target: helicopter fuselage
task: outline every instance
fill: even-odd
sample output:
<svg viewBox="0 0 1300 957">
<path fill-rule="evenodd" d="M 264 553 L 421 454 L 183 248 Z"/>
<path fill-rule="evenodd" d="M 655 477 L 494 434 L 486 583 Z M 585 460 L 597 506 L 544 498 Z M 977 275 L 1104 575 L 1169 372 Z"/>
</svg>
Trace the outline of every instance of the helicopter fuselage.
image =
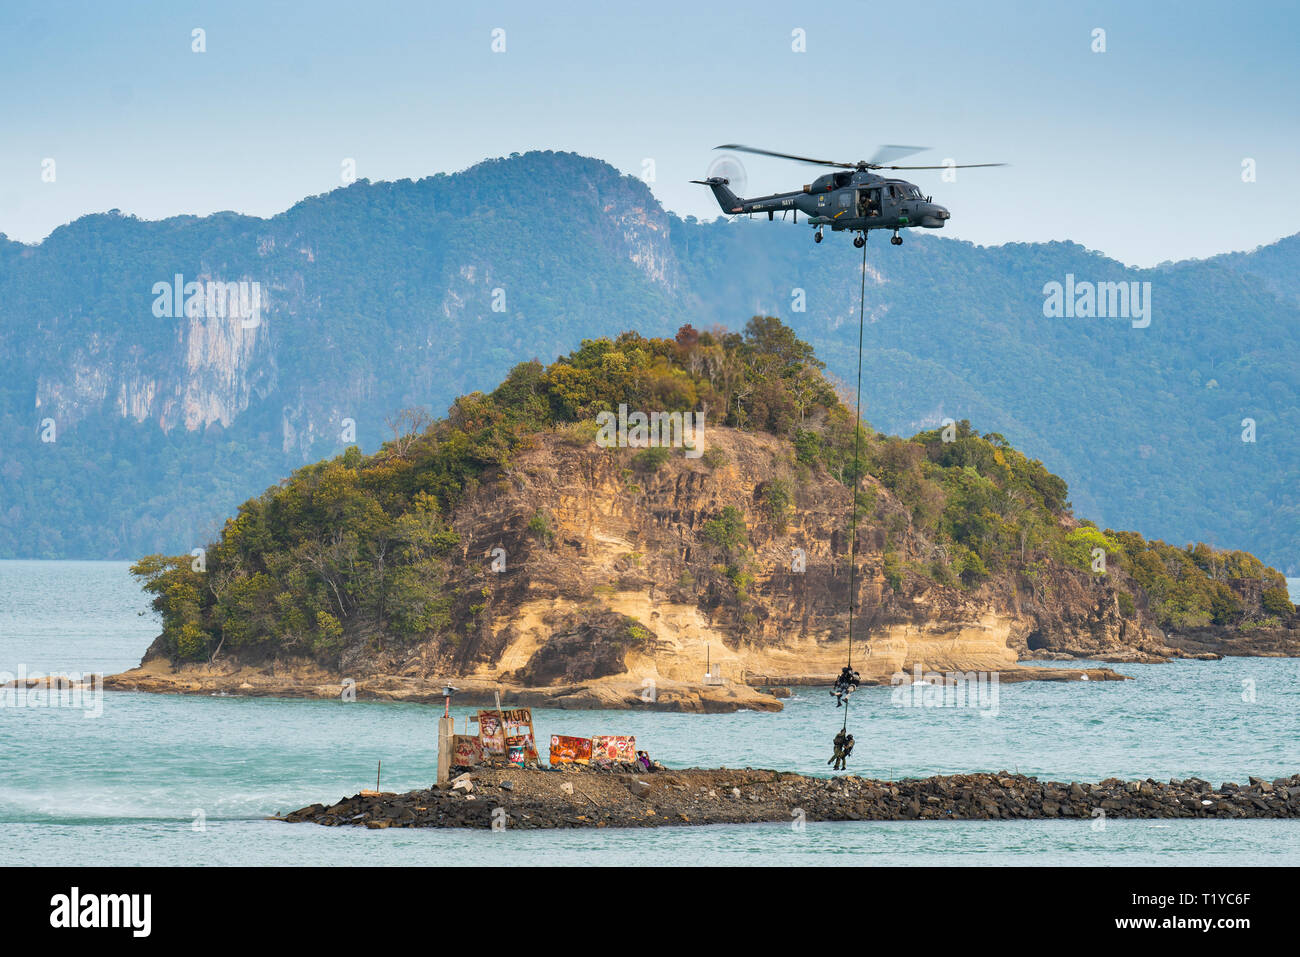
<svg viewBox="0 0 1300 957">
<path fill-rule="evenodd" d="M 751 198 L 736 197 L 727 187 L 727 181 L 719 178 L 707 181 L 724 212 L 733 215 L 767 213 L 770 220 L 778 213 L 803 213 L 811 225 L 836 230 L 866 231 L 873 229 L 897 230 L 910 227 L 941 228 L 950 217 L 948 209 L 934 203 L 913 184 L 902 180 L 885 178 L 859 169 L 822 175 L 799 191 Z"/>
</svg>

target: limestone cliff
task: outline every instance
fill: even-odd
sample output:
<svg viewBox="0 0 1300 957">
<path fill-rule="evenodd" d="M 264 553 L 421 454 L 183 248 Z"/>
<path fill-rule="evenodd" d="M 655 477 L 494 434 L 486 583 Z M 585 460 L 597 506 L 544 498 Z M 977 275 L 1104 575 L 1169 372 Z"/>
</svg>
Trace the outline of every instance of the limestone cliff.
<svg viewBox="0 0 1300 957">
<path fill-rule="evenodd" d="M 542 437 L 508 474 L 482 486 L 459 508 L 454 521 L 463 543 L 460 577 L 470 635 L 449 660 L 421 658 L 422 667 L 488 679 L 528 679 L 550 674 L 547 663 L 560 636 L 584 635 L 567 661 L 565 676 L 572 681 L 610 677 L 603 641 L 618 640 L 618 621 L 631 618 L 648 632 L 639 643 L 625 639 L 625 680 L 700 681 L 709 659 L 727 677 L 794 683 L 835 674 L 846 660 L 849 588 L 849 489 L 824 473 L 799 468 L 789 444 L 771 436 L 715 428 L 708 433 L 711 452 L 698 460 L 675 456 L 656 471 L 637 470 L 631 454 L 574 446 L 553 434 Z M 936 546 L 912 529 L 905 507 L 877 480 L 867 475 L 875 508 L 859 516 L 855 663 L 865 678 L 888 681 L 899 670 L 1006 671 L 1025 657 L 1069 656 L 1144 661 L 1180 654 L 1138 606 L 1128 617 L 1120 611 L 1119 593 L 1142 591 L 1118 569 L 1101 576 L 1049 562 L 1034 582 L 1021 573 L 996 576 L 977 589 L 939 585 L 908 568 L 929 561 Z M 706 523 L 729 506 L 742 513 L 749 546 L 741 575 L 730 574 L 721 549 L 704 535 Z M 764 487 L 780 479 L 795 491 L 789 515 L 777 523 L 764 504 Z M 902 559 L 902 573 L 892 581 L 886 572 L 887 550 Z M 505 560 L 504 571 L 491 571 L 493 549 Z"/>
</svg>

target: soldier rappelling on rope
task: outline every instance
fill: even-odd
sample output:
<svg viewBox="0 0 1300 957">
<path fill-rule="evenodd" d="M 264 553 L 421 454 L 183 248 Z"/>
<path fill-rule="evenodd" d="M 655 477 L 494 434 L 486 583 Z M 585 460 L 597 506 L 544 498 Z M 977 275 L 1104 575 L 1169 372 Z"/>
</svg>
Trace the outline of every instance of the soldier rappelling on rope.
<svg viewBox="0 0 1300 957">
<path fill-rule="evenodd" d="M 846 664 L 836 680 L 831 693 L 837 700 L 837 708 L 847 704 L 848 696 L 857 690 L 860 683 L 859 673 Z"/>
<path fill-rule="evenodd" d="M 828 760 L 827 764 L 833 764 L 833 770 L 845 770 L 847 758 L 851 755 L 854 745 L 854 739 L 852 735 L 847 733 L 846 728 L 842 728 L 833 740 L 834 753 L 832 759 Z"/>
</svg>

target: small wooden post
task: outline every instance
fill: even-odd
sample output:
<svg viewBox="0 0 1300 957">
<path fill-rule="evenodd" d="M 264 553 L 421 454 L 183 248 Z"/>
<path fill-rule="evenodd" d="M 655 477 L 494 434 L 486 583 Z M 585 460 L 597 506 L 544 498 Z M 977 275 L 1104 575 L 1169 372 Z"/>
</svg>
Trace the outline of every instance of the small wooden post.
<svg viewBox="0 0 1300 957">
<path fill-rule="evenodd" d="M 437 785 L 446 785 L 449 780 L 454 748 L 455 728 L 454 716 L 450 714 L 450 699 L 457 689 L 447 683 L 442 689 L 444 697 L 444 713 L 438 720 Z"/>
<path fill-rule="evenodd" d="M 446 714 L 438 718 L 438 746 L 437 783 L 441 785 L 449 782 L 454 736 L 454 717 Z"/>
<path fill-rule="evenodd" d="M 379 792 L 380 788 L 380 775 L 382 767 L 382 758 L 378 762 L 377 770 L 376 785 L 376 792 Z"/>
<path fill-rule="evenodd" d="M 494 693 L 495 697 L 496 712 L 501 731 L 505 759 L 508 765 L 510 749 L 504 712 L 502 708 L 500 692 L 497 689 Z"/>
</svg>

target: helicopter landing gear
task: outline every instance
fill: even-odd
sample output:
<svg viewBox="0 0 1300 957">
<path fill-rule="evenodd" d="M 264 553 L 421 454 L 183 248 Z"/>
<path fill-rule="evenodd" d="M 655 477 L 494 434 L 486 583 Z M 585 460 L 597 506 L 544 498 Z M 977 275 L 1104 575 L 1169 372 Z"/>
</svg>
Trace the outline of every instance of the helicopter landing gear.
<svg viewBox="0 0 1300 957">
<path fill-rule="evenodd" d="M 862 248 L 866 243 L 866 232 L 854 237 L 853 243 L 856 248 Z"/>
<path fill-rule="evenodd" d="M 823 239 L 823 233 L 821 228 L 818 228 L 814 234 L 814 241 L 817 243 L 821 243 Z"/>
<path fill-rule="evenodd" d="M 896 230 L 894 234 L 891 238 L 890 242 L 894 245 L 902 245 L 903 240 Z"/>
</svg>

